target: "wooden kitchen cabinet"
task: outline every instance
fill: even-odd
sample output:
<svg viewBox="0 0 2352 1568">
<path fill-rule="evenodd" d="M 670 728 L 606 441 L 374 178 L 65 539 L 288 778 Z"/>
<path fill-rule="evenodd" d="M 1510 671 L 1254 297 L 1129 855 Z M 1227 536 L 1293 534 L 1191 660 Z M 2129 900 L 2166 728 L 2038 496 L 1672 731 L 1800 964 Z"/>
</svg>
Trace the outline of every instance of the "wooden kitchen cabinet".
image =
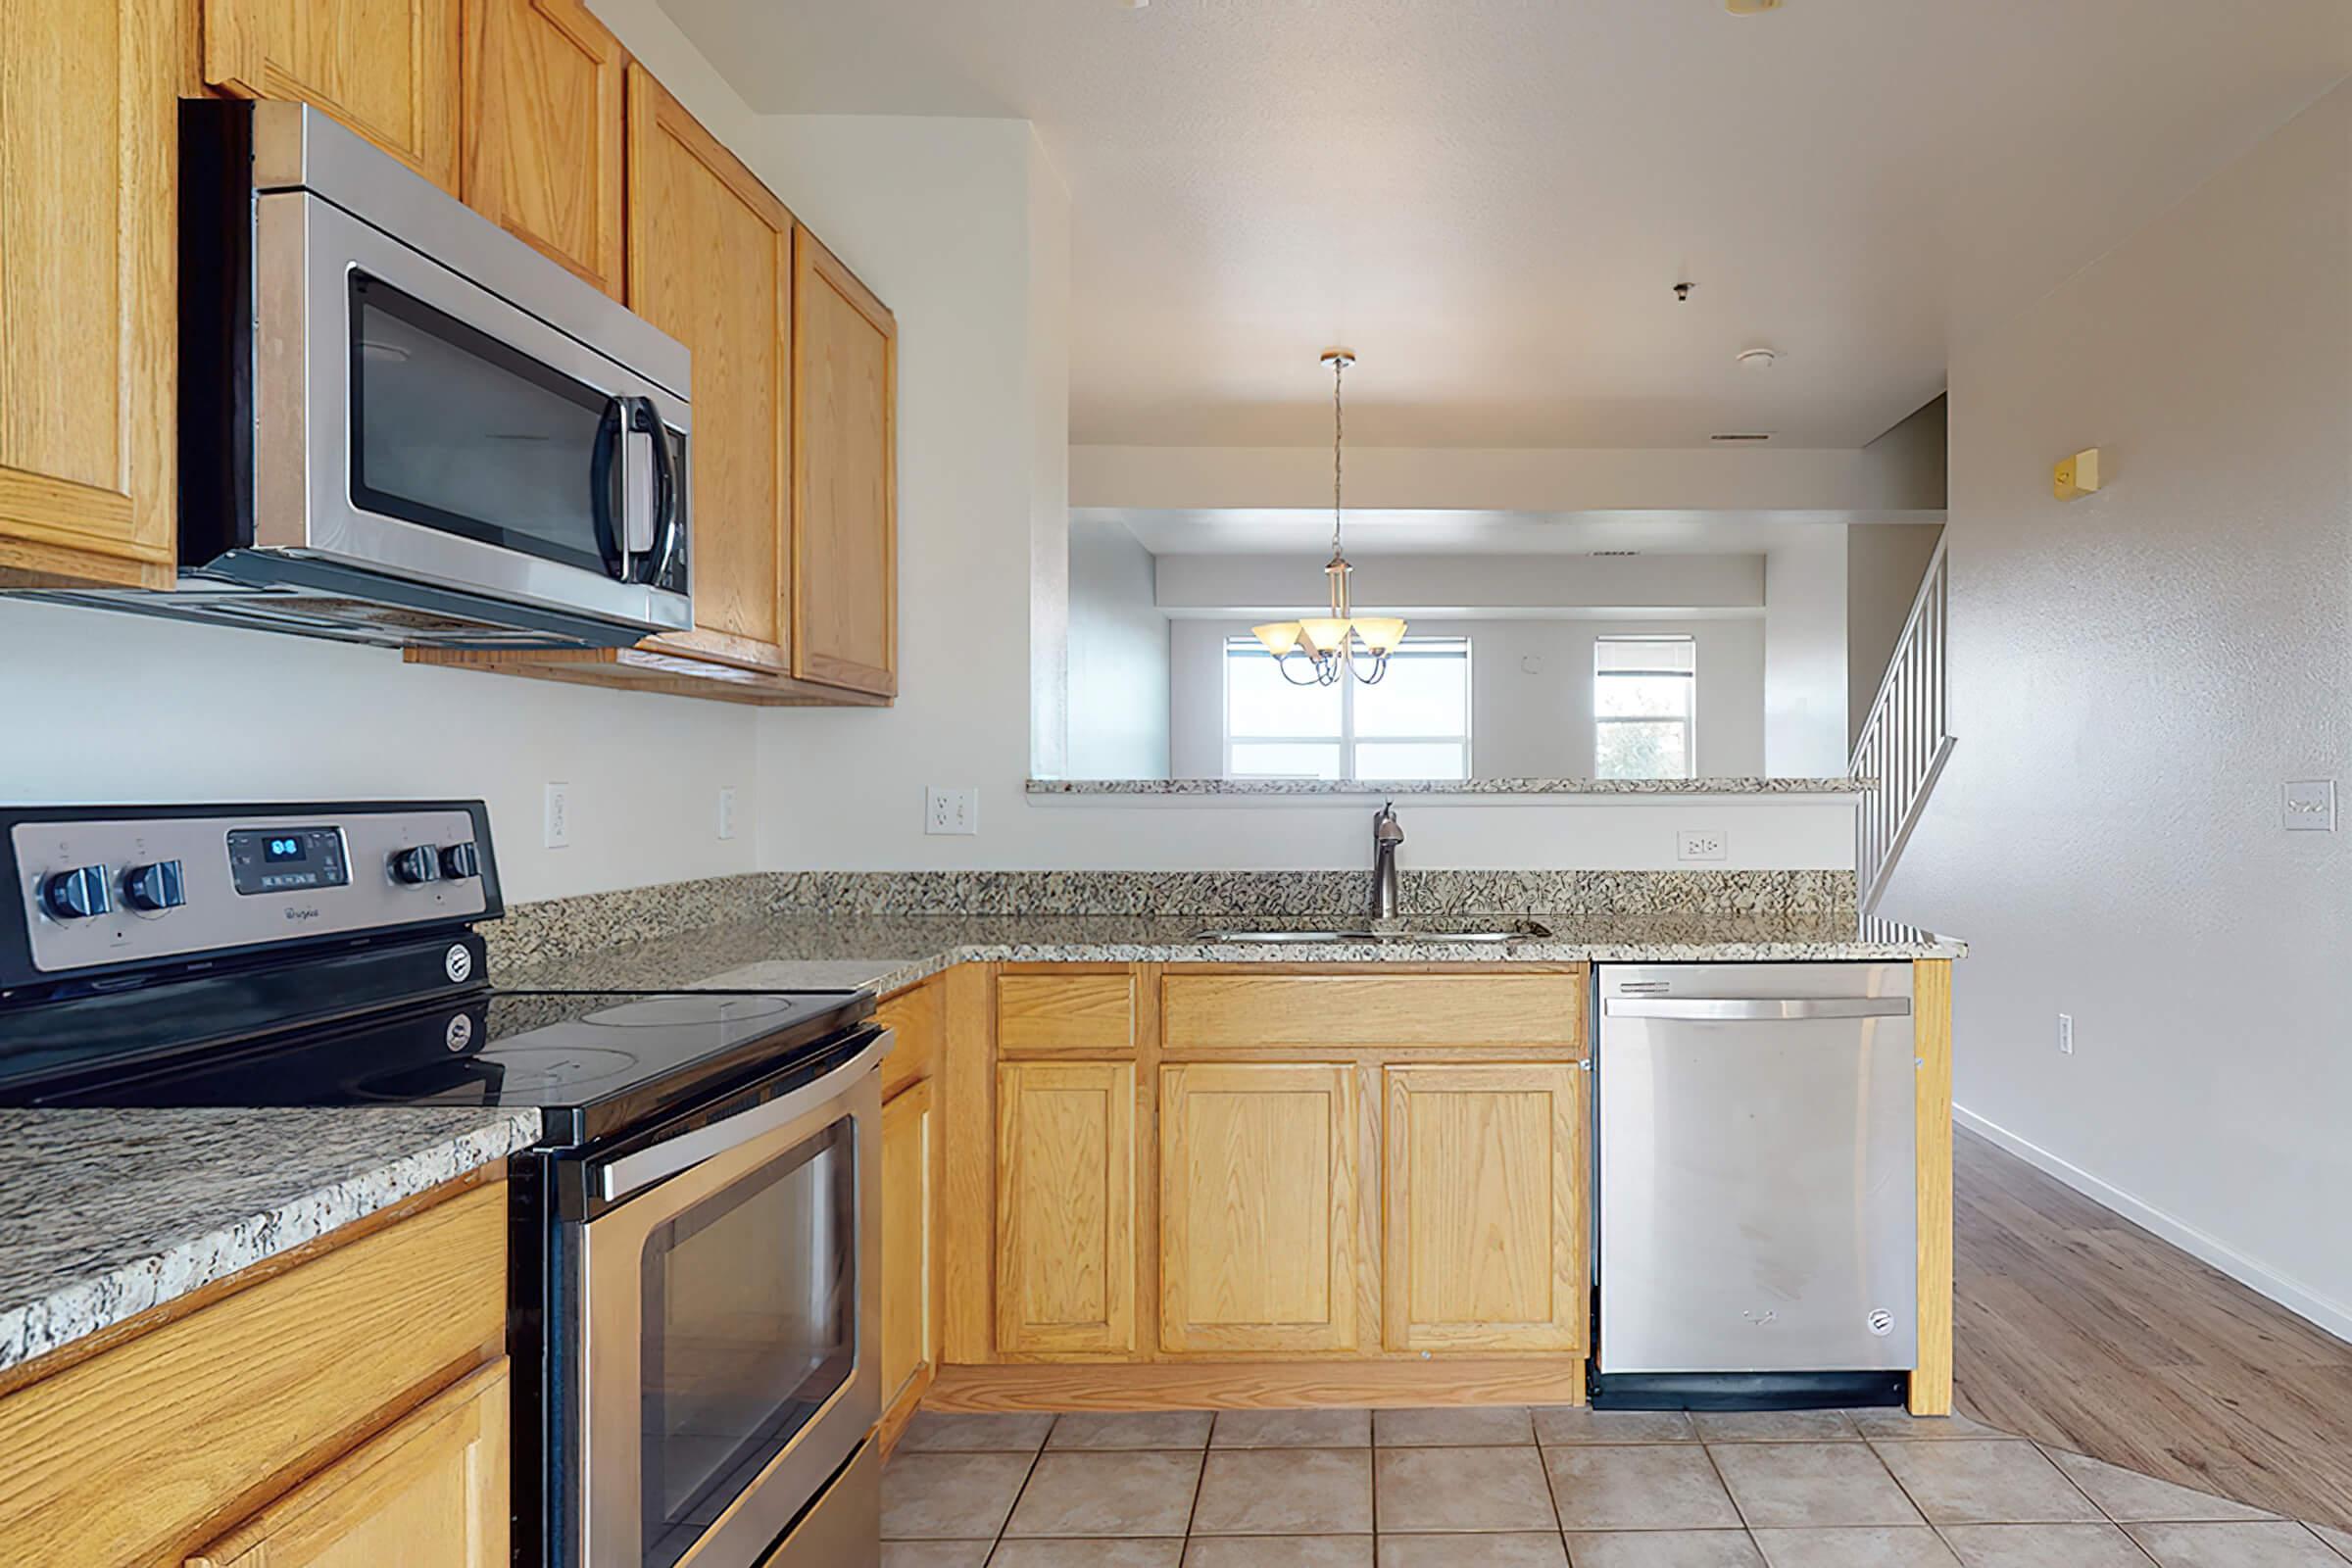
<svg viewBox="0 0 2352 1568">
<path fill-rule="evenodd" d="M 203 57 L 206 81 L 213 87 L 246 97 L 306 102 L 323 110 L 455 195 L 462 189 L 460 116 L 463 93 L 462 0 L 203 0 Z"/>
<path fill-rule="evenodd" d="M 932 1285 L 935 1121 L 933 1084 L 927 1080 L 912 1083 L 884 1104 L 880 1140 L 882 1229 L 880 1300 L 882 1335 L 880 1362 L 884 1409 L 893 1409 L 917 1379 L 936 1362 Z"/>
<path fill-rule="evenodd" d="M 509 1363 L 503 1358 L 444 1393 L 371 1441 L 185 1560 L 186 1568 L 367 1568 L 386 1564 L 430 1564 L 437 1568 L 501 1568 L 509 1561 L 510 1491 Z"/>
<path fill-rule="evenodd" d="M 896 326 L 892 314 L 805 227 L 794 233 L 793 371 L 792 672 L 796 677 L 883 696 L 896 693 L 895 374 Z"/>
<path fill-rule="evenodd" d="M 1358 1345 L 1358 1131 L 1355 1070 L 1335 1064 L 1187 1063 L 1162 1067 L 1159 1092 L 1160 1245 L 1159 1249 L 1160 1347 L 1169 1351 L 1346 1351 Z"/>
<path fill-rule="evenodd" d="M 997 1349 L 1011 1355 L 1119 1355 L 1134 1350 L 1137 1207 L 1136 1071 L 1133 1062 L 1032 1061 L 1000 1064 L 997 1082 Z"/>
<path fill-rule="evenodd" d="M 1386 1169 L 1384 1261 L 1385 1345 L 1393 1350 L 1581 1350 L 1587 1346 L 1585 1073 L 1573 1063 L 1496 1062 L 1460 1065 L 1391 1065 L 1383 1069 L 1386 1104 L 1383 1131 Z"/>
<path fill-rule="evenodd" d="M 0 585 L 165 587 L 172 582 L 174 535 L 176 88 L 176 10 L 171 0 L 12 0 L 8 15 L 12 35 L 0 106 Z"/>
<path fill-rule="evenodd" d="M 626 59 L 619 43 L 578 0 L 472 0 L 466 10 L 463 195 L 467 205 L 609 295 L 624 297 L 624 102 Z"/>
</svg>

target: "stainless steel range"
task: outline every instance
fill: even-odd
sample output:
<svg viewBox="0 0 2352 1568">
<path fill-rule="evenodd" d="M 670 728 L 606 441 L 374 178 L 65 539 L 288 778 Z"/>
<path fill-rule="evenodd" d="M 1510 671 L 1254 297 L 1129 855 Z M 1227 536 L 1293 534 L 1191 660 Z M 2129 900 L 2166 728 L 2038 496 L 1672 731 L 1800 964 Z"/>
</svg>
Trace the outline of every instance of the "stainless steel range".
<svg viewBox="0 0 2352 1568">
<path fill-rule="evenodd" d="M 0 809 L 0 859 L 18 895 L 0 902 L 0 1105 L 465 1105 L 537 1107 L 543 1141 L 513 1164 L 509 1345 L 514 1367 L 516 1562 L 568 1568 L 869 1568 L 878 1562 L 878 1224 L 879 1062 L 890 1045 L 866 993 L 500 991 L 487 985 L 479 924 L 503 912 L 485 808 L 479 802 Z"/>
</svg>

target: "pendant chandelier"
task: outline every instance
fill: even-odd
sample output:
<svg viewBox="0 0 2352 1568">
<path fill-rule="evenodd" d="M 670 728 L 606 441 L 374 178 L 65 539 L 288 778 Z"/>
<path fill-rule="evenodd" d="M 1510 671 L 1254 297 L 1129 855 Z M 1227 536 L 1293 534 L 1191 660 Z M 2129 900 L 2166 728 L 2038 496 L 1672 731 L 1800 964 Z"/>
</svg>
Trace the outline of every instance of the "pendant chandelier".
<svg viewBox="0 0 2352 1568">
<path fill-rule="evenodd" d="M 1392 616 L 1352 616 L 1348 581 L 1352 568 L 1342 551 L 1342 455 L 1343 451 L 1342 385 L 1345 370 L 1354 363 L 1354 355 L 1343 347 L 1324 351 L 1320 361 L 1331 368 L 1334 377 L 1334 513 L 1333 555 L 1326 567 L 1329 615 L 1261 625 L 1251 628 L 1291 684 L 1330 686 L 1347 673 L 1365 685 L 1376 683 L 1385 675 L 1389 655 L 1404 637 L 1405 621 Z M 1294 662 L 1294 655 L 1303 655 L 1303 672 Z"/>
</svg>

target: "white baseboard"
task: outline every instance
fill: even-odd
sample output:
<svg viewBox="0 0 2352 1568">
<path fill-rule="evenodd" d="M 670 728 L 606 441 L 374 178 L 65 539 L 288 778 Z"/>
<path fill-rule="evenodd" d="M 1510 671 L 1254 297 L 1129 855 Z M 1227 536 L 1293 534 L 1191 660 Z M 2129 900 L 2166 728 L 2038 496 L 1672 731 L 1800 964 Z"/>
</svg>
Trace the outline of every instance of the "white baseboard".
<svg viewBox="0 0 2352 1568">
<path fill-rule="evenodd" d="M 1954 1121 L 2042 1170 L 2078 1192 L 2169 1242 L 2292 1312 L 2339 1338 L 2352 1342 L 2352 1309 L 2242 1254 L 2211 1235 L 2180 1220 L 1964 1107 L 1954 1105 Z"/>
</svg>

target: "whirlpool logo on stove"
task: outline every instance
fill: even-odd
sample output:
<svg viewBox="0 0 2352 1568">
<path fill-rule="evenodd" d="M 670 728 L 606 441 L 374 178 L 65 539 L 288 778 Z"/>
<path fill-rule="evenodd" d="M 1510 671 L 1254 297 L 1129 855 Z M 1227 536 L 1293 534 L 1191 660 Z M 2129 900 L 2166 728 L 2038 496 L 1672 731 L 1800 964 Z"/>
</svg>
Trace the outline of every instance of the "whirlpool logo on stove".
<svg viewBox="0 0 2352 1568">
<path fill-rule="evenodd" d="M 320 917 L 322 910 L 318 906 L 289 906 L 283 910 L 284 918 L 290 922 L 301 923 Z"/>
</svg>

